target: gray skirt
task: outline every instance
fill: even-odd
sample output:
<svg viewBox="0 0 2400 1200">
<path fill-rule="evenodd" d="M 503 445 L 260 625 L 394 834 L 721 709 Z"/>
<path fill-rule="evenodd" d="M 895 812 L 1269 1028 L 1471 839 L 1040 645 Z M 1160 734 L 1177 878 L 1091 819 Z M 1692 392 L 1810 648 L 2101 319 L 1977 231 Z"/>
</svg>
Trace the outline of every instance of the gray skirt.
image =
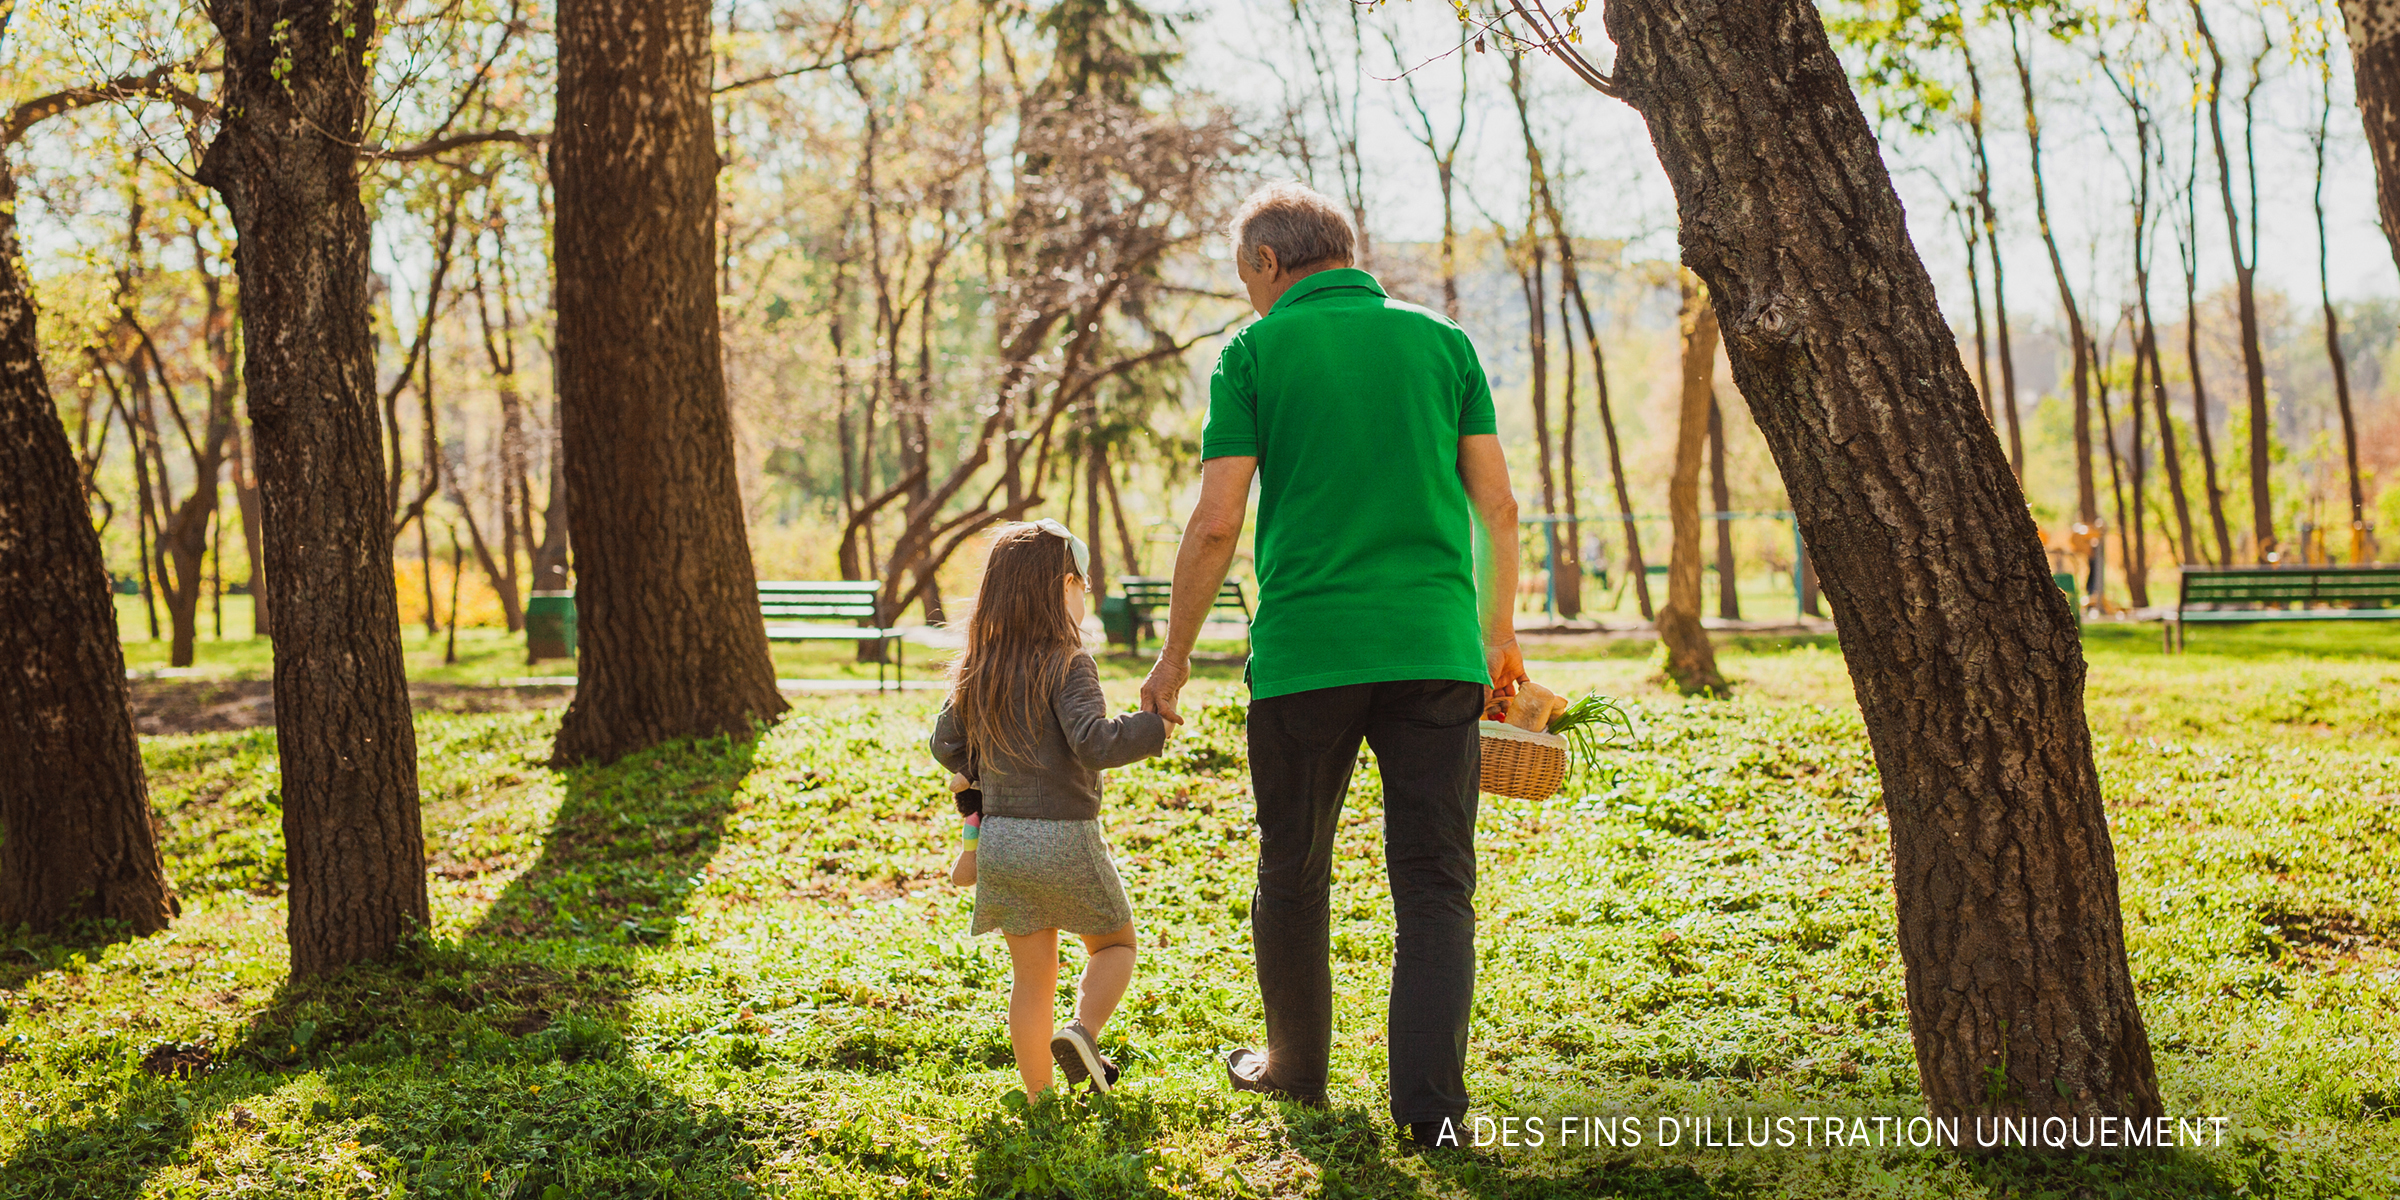
<svg viewBox="0 0 2400 1200">
<path fill-rule="evenodd" d="M 1012 937 L 1054 928 L 1078 935 L 1100 935 L 1121 928 L 1131 919 L 1130 907 L 1097 820 L 1055 820 L 986 816 L 981 825 L 976 858 L 976 899 L 971 934 L 981 934 L 997 928 Z"/>
</svg>

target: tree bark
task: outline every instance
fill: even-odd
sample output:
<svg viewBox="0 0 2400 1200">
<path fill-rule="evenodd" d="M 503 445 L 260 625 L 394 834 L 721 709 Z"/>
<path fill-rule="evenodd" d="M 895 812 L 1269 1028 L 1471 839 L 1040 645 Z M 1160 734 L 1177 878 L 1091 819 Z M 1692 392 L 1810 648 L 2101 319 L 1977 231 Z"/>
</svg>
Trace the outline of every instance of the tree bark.
<svg viewBox="0 0 2400 1200">
<path fill-rule="evenodd" d="M 1702 592 L 1701 527 L 1698 505 L 1699 479 L 1714 401 L 1712 384 L 1719 339 L 1718 323 L 1709 295 L 1696 289 L 1690 272 L 1681 273 L 1682 296 L 1680 401 L 1675 454 L 1668 493 L 1671 540 L 1667 601 L 1655 622 L 1666 651 L 1666 674 L 1686 694 L 1721 694 L 1727 687 L 1713 657 L 1713 648 L 1699 619 Z"/>
<path fill-rule="evenodd" d="M 1732 534 L 1729 519 L 1719 516 L 1714 522 L 1716 538 L 1716 560 L 1719 590 L 1719 617 L 1729 621 L 1741 620 Z M 1730 511 L 1730 487 L 1726 472 L 1726 451 L 1721 407 L 1711 391 L 1708 419 L 1708 448 L 1712 502 L 1715 512 L 1722 514 Z"/>
<path fill-rule="evenodd" d="M 0 157 L 0 761 L 10 765 L 0 773 L 0 929 L 24 925 L 45 933 L 93 917 L 125 922 L 137 936 L 163 930 L 176 909 L 157 848 L 131 715 L 109 578 L 86 506 L 80 473 L 53 403 L 39 356 L 35 308 L 19 263 L 13 175 Z"/>
<path fill-rule="evenodd" d="M 2007 1113 L 2156 1116 L 2163 1109 L 2125 958 L 2114 858 L 2082 704 L 2084 664 L 2074 616 L 2051 578 L 2027 505 L 1972 388 L 1864 116 L 1807 0 L 1614 0 L 1605 11 L 1623 94 L 1645 118 L 1678 200 L 1684 261 L 1704 279 L 1722 321 L 1735 379 L 1780 468 L 1833 613 L 1880 772 L 1892 842 L 1901 952 L 1922 1085 L 1935 1116 Z"/>
<path fill-rule="evenodd" d="M 558 131 L 553 149 L 556 210 L 557 369 L 568 505 L 578 545 L 579 685 L 554 746 L 558 762 L 605 761 L 676 738 L 742 734 L 784 712 L 756 603 L 756 579 L 743 523 L 722 367 L 714 262 L 717 157 L 711 103 L 710 7 L 699 0 L 565 0 L 559 15 Z"/>
<path fill-rule="evenodd" d="M 2342 0 L 2340 5 L 2351 51 L 2356 97 L 2375 171 L 2379 214 L 2396 266 L 2400 266 L 2400 0 Z"/>
<path fill-rule="evenodd" d="M 374 7 L 364 0 L 210 0 L 209 15 L 225 39 L 225 120 L 203 160 L 199 179 L 223 195 L 238 232 L 236 260 L 247 329 L 244 383 L 255 439 L 269 593 L 276 623 L 274 685 L 287 864 L 292 971 L 304 977 L 384 954 L 428 920 L 413 733 L 399 637 L 388 498 L 384 497 L 367 295 L 369 228 L 354 170 L 368 99 L 367 58 L 374 38 Z"/>
</svg>

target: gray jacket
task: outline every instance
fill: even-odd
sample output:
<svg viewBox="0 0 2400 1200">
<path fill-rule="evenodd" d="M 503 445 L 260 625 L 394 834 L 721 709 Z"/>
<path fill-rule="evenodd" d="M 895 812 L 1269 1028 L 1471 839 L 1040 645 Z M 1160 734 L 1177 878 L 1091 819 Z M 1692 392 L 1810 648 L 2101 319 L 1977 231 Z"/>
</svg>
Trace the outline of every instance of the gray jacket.
<svg viewBox="0 0 2400 1200">
<path fill-rule="evenodd" d="M 972 762 L 962 725 L 947 702 L 938 715 L 929 743 L 935 759 L 946 768 L 975 780 L 982 793 L 984 815 L 1055 820 L 1090 820 L 1099 816 L 1101 771 L 1157 755 L 1162 751 L 1167 729 L 1160 715 L 1141 711 L 1109 718 L 1093 659 L 1079 652 L 1032 726 L 1038 731 L 1030 760 L 1020 760 L 979 751 Z"/>
</svg>

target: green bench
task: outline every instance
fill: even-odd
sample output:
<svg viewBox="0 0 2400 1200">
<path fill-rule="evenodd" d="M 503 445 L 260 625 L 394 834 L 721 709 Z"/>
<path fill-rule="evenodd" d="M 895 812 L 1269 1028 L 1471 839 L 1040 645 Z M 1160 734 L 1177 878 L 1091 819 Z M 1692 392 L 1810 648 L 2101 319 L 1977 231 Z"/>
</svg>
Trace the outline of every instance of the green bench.
<svg viewBox="0 0 2400 1200">
<path fill-rule="evenodd" d="M 875 581 L 758 581 L 758 602 L 768 640 L 793 642 L 827 640 L 880 643 L 890 649 L 891 685 L 897 687 L 905 664 L 901 629 L 876 626 L 881 584 Z M 885 688 L 885 663 L 878 662 L 878 689 Z M 865 624 L 826 623 L 846 620 L 869 622 Z"/>
<path fill-rule="evenodd" d="M 1172 581 L 1164 578 L 1121 577 L 1122 603 L 1109 603 L 1120 598 L 1110 597 L 1103 603 L 1103 624 L 1112 639 L 1122 637 L 1132 651 L 1138 654 L 1143 629 L 1150 619 L 1151 609 L 1169 609 L 1171 603 Z M 1210 609 L 1211 614 L 1221 611 L 1238 611 L 1246 625 L 1252 620 L 1252 613 L 1240 582 L 1228 579 L 1222 584 Z"/>
<path fill-rule="evenodd" d="M 2360 566 L 2182 566 L 2178 603 L 2166 620 L 2165 635 L 2170 651 L 2183 648 L 2187 623 L 2248 623 L 2303 620 L 2400 620 L 2400 565 L 2368 565 Z"/>
</svg>

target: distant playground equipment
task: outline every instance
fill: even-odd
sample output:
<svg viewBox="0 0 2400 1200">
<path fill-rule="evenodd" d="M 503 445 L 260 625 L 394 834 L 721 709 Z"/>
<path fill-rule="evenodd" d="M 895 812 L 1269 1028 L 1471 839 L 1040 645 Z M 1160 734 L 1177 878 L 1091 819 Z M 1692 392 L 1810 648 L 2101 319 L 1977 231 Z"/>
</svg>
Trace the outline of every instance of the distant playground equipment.
<svg viewBox="0 0 2400 1200">
<path fill-rule="evenodd" d="M 1601 552 L 1584 554 L 1585 570 L 1605 587 L 1609 584 L 1609 563 L 1619 557 L 1606 552 L 1612 536 L 1625 520 L 1648 524 L 1672 522 L 1668 514 L 1634 514 L 1628 517 L 1605 511 L 1585 515 L 1539 514 L 1519 517 L 1519 525 L 1544 527 L 1542 568 L 1545 578 L 1545 610 L 1554 621 L 1559 617 L 1555 564 L 1558 541 L 1546 533 L 1551 526 L 1568 525 L 1582 526 L 1587 541 Z M 1699 514 L 1704 526 L 1713 522 L 1743 520 L 1773 520 L 1791 525 L 1792 555 L 1790 566 L 1796 614 L 1811 616 L 1819 615 L 1807 549 L 1790 510 L 1712 512 Z M 1646 576 L 1662 580 L 1668 571 L 1668 564 L 1648 562 L 1648 539 L 1644 539 Z M 1703 571 L 1716 571 L 1714 553 L 1704 554 Z"/>
</svg>

